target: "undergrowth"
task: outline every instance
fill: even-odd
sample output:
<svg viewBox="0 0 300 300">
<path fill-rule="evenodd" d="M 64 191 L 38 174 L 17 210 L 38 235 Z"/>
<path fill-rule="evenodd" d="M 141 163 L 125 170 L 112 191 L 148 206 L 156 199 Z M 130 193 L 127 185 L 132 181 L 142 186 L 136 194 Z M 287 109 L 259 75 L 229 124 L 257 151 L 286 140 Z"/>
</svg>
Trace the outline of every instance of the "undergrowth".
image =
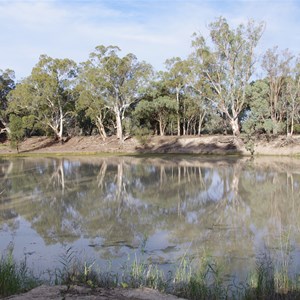
<svg viewBox="0 0 300 300">
<path fill-rule="evenodd" d="M 210 299 L 235 299 L 239 300 L 270 299 L 300 299 L 299 276 L 287 277 L 289 273 L 287 269 L 288 265 L 285 260 L 284 265 L 272 260 L 270 256 L 265 254 L 258 257 L 255 270 L 248 277 L 248 281 L 240 282 L 233 278 L 229 278 L 225 272 L 225 268 L 210 256 L 204 256 L 197 259 L 184 255 L 179 262 L 175 263 L 172 271 L 165 272 L 157 265 L 135 256 L 133 262 L 129 260 L 122 265 L 118 273 L 112 271 L 111 264 L 108 264 L 106 268 L 101 268 L 92 260 L 82 261 L 79 256 L 72 248 L 68 248 L 60 258 L 61 267 L 49 272 L 50 279 L 49 283 L 57 285 L 65 285 L 69 288 L 74 285 L 82 285 L 92 288 L 112 288 L 116 287 L 129 288 L 149 287 L 162 292 L 176 295 L 183 298 L 195 300 Z M 0 266 L 0 296 L 6 296 L 28 290 L 38 285 L 42 282 L 35 278 L 29 270 L 25 260 L 19 264 L 14 261 L 11 248 L 6 255 L 1 257 Z"/>
<path fill-rule="evenodd" d="M 33 273 L 27 266 L 26 258 L 18 264 L 13 257 L 13 247 L 11 246 L 7 248 L 6 253 L 1 255 L 0 262 L 0 296 L 8 296 L 14 294 L 16 294 L 27 291 L 39 285 L 40 281 L 33 275 Z"/>
</svg>

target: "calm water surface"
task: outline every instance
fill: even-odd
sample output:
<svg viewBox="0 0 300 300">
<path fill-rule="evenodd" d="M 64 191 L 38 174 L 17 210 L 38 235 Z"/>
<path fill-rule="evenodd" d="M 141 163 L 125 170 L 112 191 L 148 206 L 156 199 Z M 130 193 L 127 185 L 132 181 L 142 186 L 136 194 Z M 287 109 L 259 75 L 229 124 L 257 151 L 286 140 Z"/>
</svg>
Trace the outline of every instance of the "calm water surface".
<svg viewBox="0 0 300 300">
<path fill-rule="evenodd" d="M 28 262 L 35 270 L 40 271 L 61 266 L 60 259 L 69 247 L 84 259 L 95 259 L 101 267 L 110 262 L 114 271 L 136 256 L 160 264 L 162 268 L 169 269 L 185 254 L 191 257 L 211 256 L 218 260 L 229 275 L 241 278 L 253 270 L 257 259 L 262 253 L 266 253 L 278 263 L 289 262 L 290 272 L 296 273 L 300 265 L 300 162 L 296 159 L 282 158 L 257 158 L 253 160 L 246 158 L 207 158 L 196 156 L 161 156 L 157 158 L 118 157 L 110 158 L 89 157 L 75 158 L 36 158 L 0 159 L 0 250 L 2 254 L 9 245 L 14 245 L 14 256 L 19 259 L 27 258 Z"/>
</svg>

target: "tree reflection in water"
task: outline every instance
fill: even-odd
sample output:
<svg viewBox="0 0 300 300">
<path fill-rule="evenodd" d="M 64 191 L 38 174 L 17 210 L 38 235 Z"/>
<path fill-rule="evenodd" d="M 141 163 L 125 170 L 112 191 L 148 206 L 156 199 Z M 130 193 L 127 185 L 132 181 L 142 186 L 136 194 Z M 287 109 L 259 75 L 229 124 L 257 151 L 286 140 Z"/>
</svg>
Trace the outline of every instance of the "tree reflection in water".
<svg viewBox="0 0 300 300">
<path fill-rule="evenodd" d="M 4 159 L 0 160 L 0 217 L 1 234 L 14 231 L 16 240 L 21 219 L 29 223 L 35 234 L 28 237 L 28 242 L 34 242 L 39 235 L 46 244 L 41 246 L 46 257 L 51 245 L 65 245 L 89 247 L 92 254 L 101 259 L 110 259 L 120 258 L 126 260 L 128 255 L 139 252 L 142 247 L 145 255 L 160 263 L 174 262 L 188 250 L 190 256 L 200 256 L 207 252 L 221 261 L 231 273 L 241 272 L 262 251 L 268 250 L 274 255 L 285 255 L 284 262 L 292 255 L 295 265 L 299 265 L 299 219 L 300 160 L 285 158 L 257 158 L 253 160 L 246 158 L 208 158 L 196 156 L 174 156 L 157 158 L 120 157 L 108 158 L 91 157 L 73 158 L 34 158 Z"/>
</svg>

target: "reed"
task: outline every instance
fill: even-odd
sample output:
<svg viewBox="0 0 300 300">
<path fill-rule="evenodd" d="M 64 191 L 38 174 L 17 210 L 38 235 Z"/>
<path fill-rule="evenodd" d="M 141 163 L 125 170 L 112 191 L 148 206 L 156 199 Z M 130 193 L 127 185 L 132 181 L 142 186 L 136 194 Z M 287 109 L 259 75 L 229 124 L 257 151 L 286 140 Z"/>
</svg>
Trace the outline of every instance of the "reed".
<svg viewBox="0 0 300 300">
<path fill-rule="evenodd" d="M 14 294 L 16 294 L 27 291 L 39 285 L 40 281 L 33 274 L 33 273 L 27 266 L 26 258 L 18 264 L 13 257 L 13 246 L 10 245 L 7 249 L 5 254 L 2 254 L 0 260 L 0 296 L 8 296 Z"/>
<path fill-rule="evenodd" d="M 60 258 L 61 267 L 49 272 L 49 279 L 48 284 L 65 285 L 69 288 L 73 285 L 84 285 L 90 288 L 112 288 L 116 287 L 131 288 L 149 287 L 167 293 L 173 294 L 190 300 L 215 299 L 252 300 L 257 299 L 300 299 L 299 277 L 289 278 L 287 258 L 282 262 L 278 262 L 267 253 L 260 255 L 257 259 L 256 267 L 245 282 L 238 282 L 228 279 L 223 266 L 210 256 L 206 256 L 196 259 L 184 255 L 177 264 L 174 264 L 173 270 L 166 273 L 157 265 L 136 255 L 133 261 L 128 260 L 121 266 L 119 272 L 113 272 L 109 262 L 105 268 L 101 268 L 92 260 L 82 260 L 78 254 L 72 248 L 68 248 Z M 27 266 L 26 259 L 18 264 L 13 257 L 13 247 L 0 259 L 0 296 L 6 296 L 26 291 L 44 282 L 36 278 Z"/>
</svg>

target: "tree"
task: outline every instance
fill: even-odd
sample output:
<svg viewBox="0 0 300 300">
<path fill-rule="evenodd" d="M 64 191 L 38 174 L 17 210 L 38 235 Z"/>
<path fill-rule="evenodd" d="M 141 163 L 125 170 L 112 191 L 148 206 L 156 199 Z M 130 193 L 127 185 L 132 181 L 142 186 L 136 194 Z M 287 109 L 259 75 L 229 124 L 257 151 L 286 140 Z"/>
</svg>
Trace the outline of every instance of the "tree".
<svg viewBox="0 0 300 300">
<path fill-rule="evenodd" d="M 160 135 L 163 136 L 165 135 L 166 128 L 172 117 L 177 111 L 177 104 L 175 100 L 167 96 L 162 96 L 157 98 L 152 101 L 143 100 L 139 102 L 135 110 L 136 117 L 141 118 L 145 118 L 149 120 L 149 121 L 154 120 L 158 123 L 159 131 Z"/>
<path fill-rule="evenodd" d="M 36 121 L 42 123 L 47 128 L 51 129 L 55 136 L 60 141 L 62 141 L 64 130 L 64 125 L 71 116 L 72 112 L 74 109 L 74 101 L 72 93 L 72 90 L 77 71 L 77 67 L 75 62 L 69 59 L 54 59 L 45 55 L 41 55 L 38 64 L 33 69 L 30 76 L 17 85 L 15 90 L 11 92 L 9 96 L 10 100 L 10 110 L 16 113 L 27 115 L 31 115 L 35 117 Z"/>
<path fill-rule="evenodd" d="M 264 131 L 270 134 L 272 130 L 271 118 L 268 99 L 268 84 L 267 80 L 258 80 L 250 84 L 247 90 L 247 107 L 244 120 L 243 119 L 242 127 L 243 131 L 247 133 L 247 135 L 251 136 L 255 133 L 260 133 L 258 132 Z"/>
<path fill-rule="evenodd" d="M 268 98 L 269 102 L 269 106 L 272 123 L 273 131 L 273 135 L 278 133 L 284 128 L 279 128 L 283 123 L 285 117 L 286 109 L 285 105 L 286 103 L 285 97 L 286 97 L 285 91 L 287 78 L 290 74 L 291 70 L 291 63 L 293 56 L 287 49 L 281 52 L 278 52 L 278 47 L 274 47 L 273 49 L 268 49 L 265 54 L 263 58 L 262 67 L 266 73 L 269 86 Z"/>
<path fill-rule="evenodd" d="M 193 57 L 201 66 L 201 74 L 204 76 L 214 93 L 210 99 L 218 110 L 227 117 L 234 135 L 239 135 L 239 117 L 244 108 L 246 99 L 246 89 L 253 73 L 254 57 L 254 50 L 262 34 L 263 28 L 263 24 L 256 25 L 253 21 L 249 21 L 246 26 L 242 24 L 234 29 L 230 28 L 225 18 L 221 17 L 216 22 L 209 24 L 210 36 L 213 47 L 212 49 L 207 45 L 203 36 L 199 34 L 194 34 L 194 38 L 192 42 L 194 49 Z"/>
<path fill-rule="evenodd" d="M 191 55 L 189 59 L 190 72 L 187 78 L 187 85 L 188 87 L 186 91 L 190 101 L 188 102 L 186 114 L 188 118 L 193 118 L 198 124 L 197 134 L 200 136 L 205 118 L 212 112 L 212 102 L 208 100 L 213 98 L 213 92 L 210 85 L 207 81 L 205 76 L 203 76 L 202 71 L 202 66 L 196 58 L 195 56 Z"/>
<path fill-rule="evenodd" d="M 184 98 L 181 97 L 184 87 L 186 86 L 187 78 L 190 72 L 190 68 L 189 64 L 187 60 L 182 60 L 178 56 L 170 59 L 166 60 L 165 64 L 168 72 L 162 72 L 162 79 L 165 83 L 168 88 L 176 95 L 177 111 L 177 135 L 180 136 L 181 132 L 181 114 L 184 114 L 184 108 L 182 113 L 180 110 L 180 100 L 184 101 Z M 184 129 L 185 128 L 183 125 L 183 134 L 185 134 Z"/>
<path fill-rule="evenodd" d="M 287 135 L 288 135 L 292 136 L 294 132 L 294 128 L 295 120 L 299 120 L 300 104 L 300 57 L 298 57 L 291 71 L 291 75 L 287 78 L 286 87 L 288 107 L 287 112 Z"/>
<path fill-rule="evenodd" d="M 130 53 L 121 58 L 117 54 L 120 50 L 117 46 L 97 46 L 94 52 L 90 53 L 90 58 L 86 65 L 96 74 L 97 80 L 88 81 L 89 83 L 94 85 L 94 91 L 97 91 L 97 96 L 103 100 L 105 106 L 113 112 L 116 124 L 117 136 L 122 143 L 123 139 L 123 135 L 122 120 L 124 119 L 126 110 L 134 103 L 138 102 L 142 97 L 144 90 L 147 86 L 148 78 L 152 73 L 152 69 L 150 65 L 137 60 L 136 56 Z"/>
<path fill-rule="evenodd" d="M 3 72 L 0 68 L 0 134 L 4 132 L 8 132 L 9 134 L 8 120 L 7 109 L 8 105 L 8 101 L 7 96 L 11 90 L 15 89 L 15 80 L 14 82 L 15 76 L 14 71 L 8 69 L 4 71 Z"/>
<path fill-rule="evenodd" d="M 76 111 L 84 111 L 85 115 L 90 118 L 97 128 L 99 133 L 103 140 L 105 140 L 107 136 L 105 126 L 106 116 L 108 115 L 109 111 L 108 107 L 106 106 L 104 97 L 102 95 L 102 91 L 101 78 L 99 73 L 99 69 L 94 67 L 90 62 L 82 64 L 79 74 L 79 82 L 76 88 L 79 94 L 78 100 L 76 104 Z"/>
<path fill-rule="evenodd" d="M 22 118 L 13 114 L 11 114 L 10 117 L 10 135 L 9 133 L 10 143 L 12 148 L 16 148 L 18 153 L 19 153 L 19 143 L 23 140 L 25 133 L 24 126 L 23 128 Z"/>
</svg>

